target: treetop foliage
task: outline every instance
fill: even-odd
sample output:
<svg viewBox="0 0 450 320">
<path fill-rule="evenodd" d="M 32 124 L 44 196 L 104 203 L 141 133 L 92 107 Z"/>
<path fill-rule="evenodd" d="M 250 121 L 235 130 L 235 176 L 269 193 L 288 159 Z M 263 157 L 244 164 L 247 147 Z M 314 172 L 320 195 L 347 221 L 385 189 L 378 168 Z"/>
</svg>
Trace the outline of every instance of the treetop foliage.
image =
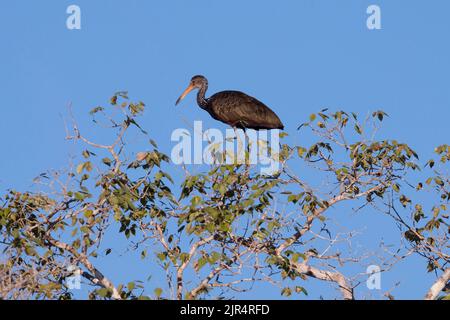
<svg viewBox="0 0 450 320">
<path fill-rule="evenodd" d="M 343 209 L 347 202 L 357 211 L 363 208 L 377 214 L 387 215 L 398 229 L 399 246 L 392 255 L 378 262 L 383 272 L 388 272 L 396 263 L 413 255 L 423 256 L 425 269 L 436 274 L 438 287 L 430 288 L 427 298 L 445 297 L 449 258 L 448 250 L 450 185 L 448 166 L 450 159 L 450 146 L 443 145 L 435 147 L 433 159 L 423 160 L 408 144 L 394 140 L 375 140 L 376 134 L 388 115 L 379 109 L 360 120 L 360 115 L 343 111 L 330 112 L 326 109 L 312 115 L 293 134 L 311 133 L 316 139 L 309 146 L 282 144 L 278 155 L 283 168 L 273 176 L 261 175 L 255 167 L 245 164 L 216 164 L 209 166 L 201 173 L 191 174 L 185 166 L 181 184 L 171 176 L 173 169 L 170 159 L 148 135 L 147 128 L 138 122 L 145 109 L 145 103 L 131 101 L 126 92 L 118 92 L 110 100 L 110 105 L 90 110 L 94 123 L 115 130 L 110 144 L 100 144 L 85 137 L 74 122 L 66 139 L 79 141 L 84 148 L 78 161 L 66 170 L 45 173 L 38 177 L 42 190 L 32 191 L 10 190 L 0 198 L 0 231 L 4 258 L 0 262 L 0 298 L 74 299 L 67 281 L 76 274 L 68 266 L 76 266 L 83 281 L 91 286 L 86 299 L 174 299 L 231 298 L 234 292 L 251 291 L 255 283 L 269 283 L 284 296 L 309 294 L 306 279 L 311 278 L 329 283 L 338 298 L 357 299 L 359 286 L 369 275 L 345 274 L 344 266 L 354 264 L 364 265 L 367 259 L 337 244 L 351 242 L 353 232 L 343 233 L 332 225 L 341 218 L 329 214 Z M 166 279 L 164 287 L 152 287 L 152 283 L 144 285 L 145 274 L 140 280 L 119 284 L 98 269 L 96 262 L 115 251 L 103 240 L 107 233 L 122 237 L 132 251 L 137 252 L 146 264 L 159 267 Z M 148 139 L 148 149 L 133 154 L 126 135 L 129 130 L 136 130 Z M 306 168 L 316 176 L 315 180 L 307 179 L 300 168 Z M 288 135 L 284 132 L 279 135 L 284 141 Z"/>
</svg>

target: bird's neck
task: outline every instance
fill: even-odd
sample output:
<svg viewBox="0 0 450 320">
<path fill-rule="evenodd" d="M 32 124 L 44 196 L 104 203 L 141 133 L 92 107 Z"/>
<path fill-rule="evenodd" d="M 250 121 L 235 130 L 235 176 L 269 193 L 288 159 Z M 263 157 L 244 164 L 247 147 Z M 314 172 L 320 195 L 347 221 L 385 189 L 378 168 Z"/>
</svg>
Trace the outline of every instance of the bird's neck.
<svg viewBox="0 0 450 320">
<path fill-rule="evenodd" d="M 208 88 L 208 86 L 209 85 L 205 84 L 199 90 L 197 94 L 197 102 L 200 107 L 204 109 L 206 109 L 208 105 L 207 100 L 205 97 L 206 92 Z"/>
</svg>

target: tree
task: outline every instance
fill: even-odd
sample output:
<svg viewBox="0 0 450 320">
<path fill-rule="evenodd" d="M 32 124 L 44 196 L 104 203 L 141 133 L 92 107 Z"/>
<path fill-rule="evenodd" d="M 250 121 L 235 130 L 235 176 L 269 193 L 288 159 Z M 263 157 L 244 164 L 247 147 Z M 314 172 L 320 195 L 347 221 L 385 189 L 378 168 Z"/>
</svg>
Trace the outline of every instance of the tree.
<svg viewBox="0 0 450 320">
<path fill-rule="evenodd" d="M 356 256 L 343 245 L 351 242 L 356 232 L 341 232 L 330 223 L 339 219 L 334 213 L 350 208 L 367 209 L 376 214 L 387 214 L 398 227 L 398 238 L 405 241 L 387 258 L 379 258 L 380 272 L 389 272 L 393 265 L 415 254 L 423 257 L 427 270 L 436 274 L 436 281 L 425 294 L 425 299 L 448 298 L 449 267 L 448 240 L 448 204 L 450 197 L 448 166 L 450 159 L 450 146 L 442 145 L 435 149 L 436 157 L 421 166 L 418 155 L 406 144 L 391 140 L 378 141 L 374 137 L 387 114 L 378 110 L 361 121 L 355 113 L 322 111 L 310 116 L 308 121 L 299 127 L 300 133 L 314 141 L 310 146 L 293 146 L 283 143 L 278 154 L 283 169 L 274 176 L 261 175 L 255 166 L 244 164 L 217 164 L 209 166 L 202 174 L 190 174 L 187 167 L 180 187 L 169 174 L 173 166 L 154 141 L 150 139 L 149 150 L 138 152 L 130 161 L 131 147 L 125 140 L 128 130 L 138 130 L 144 137 L 149 134 L 136 122 L 146 106 L 142 102 L 132 103 L 125 92 L 119 92 L 110 99 L 110 106 L 94 108 L 91 112 L 95 123 L 100 123 L 99 116 L 116 132 L 111 144 L 100 144 L 85 137 L 74 121 L 67 138 L 84 144 L 81 161 L 65 170 L 42 174 L 39 178 L 41 189 L 36 191 L 10 191 L 0 199 L 0 230 L 4 255 L 0 263 L 0 297 L 7 299 L 74 299 L 68 280 L 77 272 L 92 288 L 84 299 L 174 299 L 231 298 L 235 291 L 251 291 L 257 282 L 271 283 L 284 297 L 295 293 L 307 296 L 306 279 L 311 278 L 328 283 L 339 291 L 335 298 L 356 299 L 358 286 L 368 274 L 346 274 L 346 265 L 364 264 L 367 257 L 362 254 Z M 166 276 L 163 287 L 150 288 L 142 282 L 116 283 L 96 267 L 99 261 L 114 250 L 104 240 L 105 234 L 115 232 L 115 226 L 133 252 L 139 252 L 146 264 L 160 266 Z M 124 118 L 111 117 L 109 111 L 119 109 Z M 434 196 L 433 207 L 421 200 L 424 194 L 427 199 Z M 314 173 L 314 179 L 306 180 L 303 173 L 307 170 Z"/>
</svg>

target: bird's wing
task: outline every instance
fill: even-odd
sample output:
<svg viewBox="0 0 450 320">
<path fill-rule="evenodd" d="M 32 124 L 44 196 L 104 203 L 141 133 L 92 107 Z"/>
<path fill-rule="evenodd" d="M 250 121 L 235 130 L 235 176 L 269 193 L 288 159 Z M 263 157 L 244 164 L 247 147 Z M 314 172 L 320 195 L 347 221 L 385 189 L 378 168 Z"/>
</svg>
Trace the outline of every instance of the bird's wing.
<svg viewBox="0 0 450 320">
<path fill-rule="evenodd" d="M 238 91 L 224 91 L 216 94 L 210 98 L 214 115 L 219 120 L 238 127 L 243 126 L 249 128 L 280 128 L 283 126 L 277 115 L 268 107 L 257 99 Z"/>
</svg>

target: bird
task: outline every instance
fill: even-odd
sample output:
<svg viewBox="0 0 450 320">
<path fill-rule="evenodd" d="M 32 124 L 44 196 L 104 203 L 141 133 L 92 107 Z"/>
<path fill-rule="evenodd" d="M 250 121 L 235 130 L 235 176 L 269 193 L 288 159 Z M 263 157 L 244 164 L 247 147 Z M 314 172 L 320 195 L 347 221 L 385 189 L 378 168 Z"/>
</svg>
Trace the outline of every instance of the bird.
<svg viewBox="0 0 450 320">
<path fill-rule="evenodd" d="M 189 85 L 177 100 L 175 105 L 178 105 L 193 89 L 198 89 L 197 100 L 199 107 L 208 112 L 214 119 L 229 125 L 235 129 L 251 129 L 258 130 L 265 129 L 269 130 L 274 129 L 284 129 L 284 126 L 279 117 L 267 106 L 255 98 L 248 95 L 242 92 L 229 90 L 216 93 L 208 98 L 204 97 L 208 88 L 208 79 L 202 75 L 194 75 L 190 81 Z"/>
</svg>

